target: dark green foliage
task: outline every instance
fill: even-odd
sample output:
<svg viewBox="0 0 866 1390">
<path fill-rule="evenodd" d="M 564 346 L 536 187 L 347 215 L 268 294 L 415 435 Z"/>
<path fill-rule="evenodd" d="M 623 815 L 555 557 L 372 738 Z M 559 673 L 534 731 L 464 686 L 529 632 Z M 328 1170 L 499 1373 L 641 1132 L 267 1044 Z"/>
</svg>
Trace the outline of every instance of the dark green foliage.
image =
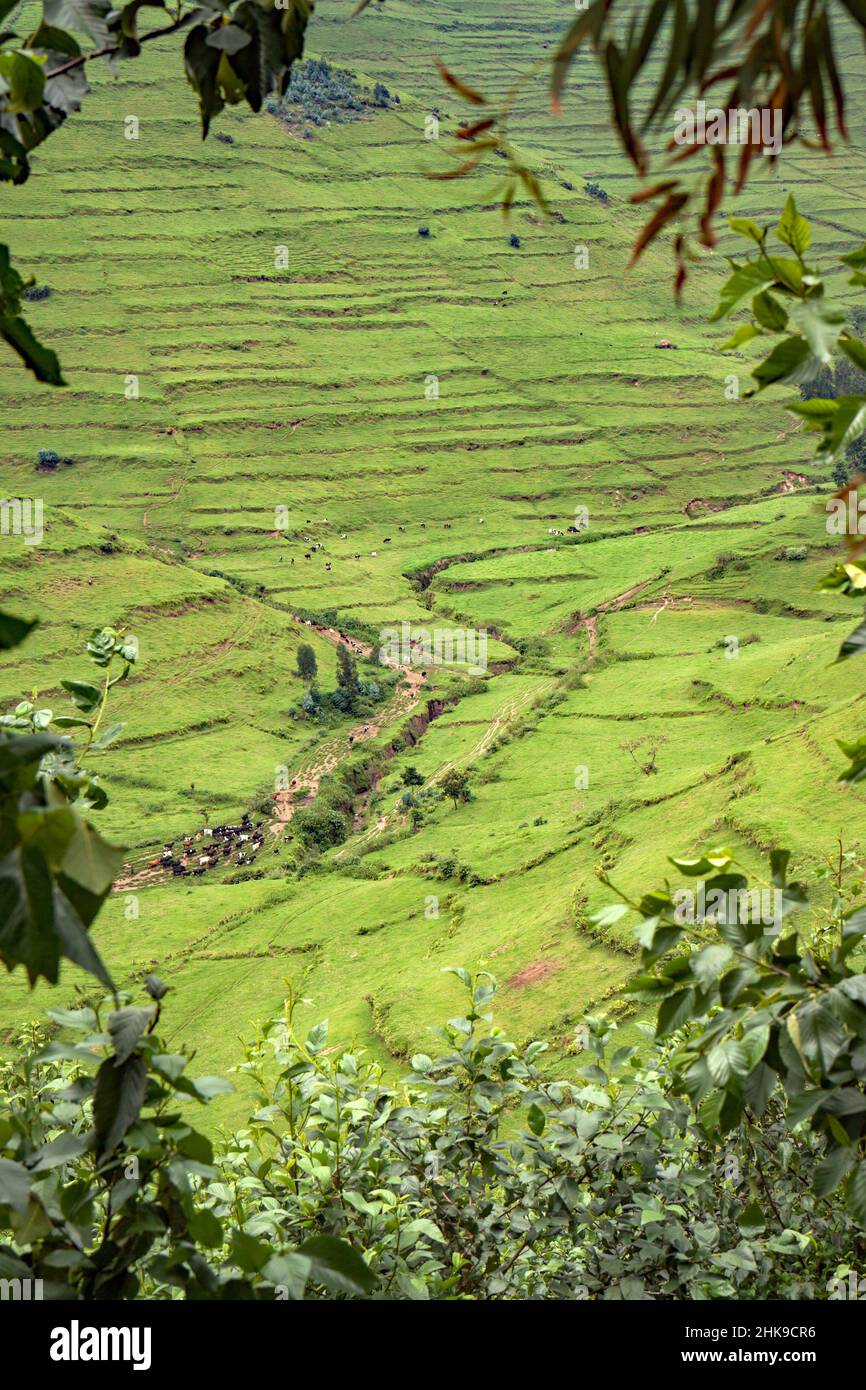
<svg viewBox="0 0 866 1390">
<path fill-rule="evenodd" d="M 846 455 L 846 459 L 837 459 L 833 466 L 832 475 L 832 480 L 837 488 L 841 489 L 846 485 L 849 480 L 849 468 Z"/>
<path fill-rule="evenodd" d="M 301 643 L 298 648 L 297 655 L 297 662 L 298 674 L 307 681 L 312 681 L 316 678 L 318 669 L 315 651 L 309 644 Z"/>
<path fill-rule="evenodd" d="M 20 310 L 26 287 L 25 282 L 11 264 L 9 249 L 6 245 L 0 243 L 0 334 L 38 379 L 51 385 L 65 385 L 56 354 L 38 341 L 21 315 Z M 5 162 L 0 158 L 0 170 Z M 0 132 L 0 136 L 8 133 Z"/>
<path fill-rule="evenodd" d="M 581 1054 L 576 1080 L 551 1079 L 544 1042 L 517 1045 L 492 1025 L 493 978 L 457 970 L 466 992 L 463 1012 L 437 1031 L 436 1055 L 415 1054 L 398 1085 L 387 1084 L 380 1065 L 352 1049 L 330 1046 L 326 1023 L 300 1033 L 295 1026 L 296 996 L 245 1050 L 244 1070 L 256 1109 L 243 1133 L 214 1145 L 186 1119 L 190 1102 L 204 1103 L 228 1087 L 216 1077 L 188 1077 L 185 1057 L 166 1051 L 158 1026 L 164 985 L 148 981 L 155 1006 L 108 1016 L 112 1052 L 96 1010 L 55 1011 L 54 1019 L 73 1040 L 47 1046 L 39 1033 L 22 1040 L 16 1061 L 0 1069 L 0 1091 L 8 1119 L 0 1134 L 0 1254 L 4 1277 L 43 1280 L 45 1297 L 261 1299 L 319 1297 L 413 1299 L 783 1299 L 827 1297 L 838 1268 L 857 1263 L 857 1217 L 811 1193 L 825 1186 L 820 1126 L 789 1140 L 779 1091 L 751 1101 L 749 1124 L 728 1132 L 721 1148 L 710 1108 L 695 1115 L 689 1098 L 664 1083 L 679 1043 L 651 1044 L 643 1060 L 602 1021 L 587 1018 L 576 1042 Z"/>
<path fill-rule="evenodd" d="M 281 101 L 269 101 L 267 110 L 293 128 L 323 127 L 329 124 L 357 120 L 377 110 L 388 109 L 397 102 L 382 83 L 376 83 L 373 90 L 362 88 L 349 71 L 334 68 L 325 59 L 310 59 L 291 68 L 288 86 Z"/>
<path fill-rule="evenodd" d="M 86 645 L 92 661 L 106 673 L 98 683 L 70 679 L 61 683 L 71 696 L 76 713 L 55 717 L 51 709 L 38 709 L 25 699 L 0 720 L 0 958 L 9 971 L 23 965 L 32 986 L 40 977 L 56 984 L 62 958 L 72 961 L 111 987 L 110 977 L 88 934 L 122 860 L 122 851 L 108 844 L 81 812 L 105 806 L 108 798 L 97 777 L 84 766 L 85 758 L 106 748 L 122 732 L 123 724 L 102 725 L 109 692 L 117 681 L 125 678 L 137 654 L 133 643 L 118 632 L 108 629 L 92 633 Z M 0 623 L 3 647 L 15 647 L 33 626 L 3 614 Z M 77 753 L 65 735 L 68 729 L 85 730 L 83 747 Z M 120 675 L 112 677 L 110 668 L 117 657 L 123 663 Z"/>
<path fill-rule="evenodd" d="M 359 696 L 362 692 L 358 676 L 356 661 L 349 648 L 341 644 L 337 650 L 337 679 L 338 687 L 331 697 L 332 701 L 337 708 L 345 712 L 353 713 Z"/>
<path fill-rule="evenodd" d="M 866 1204 L 861 1197 L 866 1171 L 862 1154 L 866 1131 L 866 980 L 863 972 L 866 905 L 846 907 L 839 897 L 824 922 L 805 930 L 800 914 L 809 906 L 804 884 L 788 879 L 789 852 L 775 849 L 770 855 L 767 881 L 752 883 L 725 848 L 697 857 L 670 860 L 690 884 L 673 892 L 666 886 L 646 894 L 635 907 L 644 920 L 637 936 L 642 946 L 641 973 L 629 988 L 638 998 L 658 1006 L 657 1037 L 676 1039 L 669 1063 L 675 1087 L 687 1095 L 708 1135 L 729 1134 L 753 1118 L 762 1119 L 775 1101 L 789 1130 L 804 1121 L 819 1143 L 812 1185 L 818 1197 L 827 1197 L 844 1183 L 848 1207 L 856 1223 L 866 1226 Z"/>
<path fill-rule="evenodd" d="M 298 809 L 292 823 L 294 831 L 303 845 L 323 852 L 344 842 L 351 829 L 354 804 L 354 793 L 344 770 L 336 777 L 326 777 L 322 779 L 317 796 L 311 805 Z"/>
<path fill-rule="evenodd" d="M 755 248 L 743 262 L 732 261 L 733 272 L 724 287 L 713 318 L 725 318 L 749 301 L 751 308 L 750 320 L 741 324 L 723 346 L 730 350 L 768 335 L 779 340 L 751 371 L 755 385 L 744 394 L 752 396 L 775 384 L 799 387 L 801 399 L 789 402 L 787 408 L 802 419 L 806 430 L 819 433 L 818 460 L 831 468 L 853 448 L 858 459 L 863 449 L 859 442 L 866 429 L 866 343 L 857 335 L 866 322 L 863 310 L 854 310 L 849 328 L 846 308 L 827 297 L 825 282 L 815 267 L 805 260 L 811 244 L 811 229 L 790 195 L 772 236 L 789 252 L 783 255 L 769 242 L 770 230 L 747 218 L 730 218 L 731 228 Z M 850 285 L 866 286 L 866 247 L 839 257 L 850 273 Z"/>
<path fill-rule="evenodd" d="M 462 769 L 450 769 L 439 782 L 439 788 L 443 795 L 450 798 L 454 803 L 455 809 L 459 803 L 471 800 L 471 794 L 469 788 L 469 775 L 467 771 Z"/>
<path fill-rule="evenodd" d="M 89 90 L 84 66 L 96 51 L 117 61 L 138 57 L 143 44 L 164 35 L 187 30 L 182 54 L 186 74 L 198 97 L 203 136 L 224 105 L 244 101 L 256 112 L 270 92 L 283 92 L 293 63 L 300 57 L 313 0 L 287 0 L 270 8 L 248 0 L 237 0 L 225 5 L 212 0 L 167 11 L 162 0 L 130 0 L 113 11 L 105 0 L 43 0 L 41 23 L 28 37 L 7 29 L 0 38 L 0 181 L 22 184 L 30 174 L 28 154 L 78 110 Z M 12 266 L 8 247 L 0 244 L 0 334 L 39 380 L 58 386 L 65 384 L 56 355 L 39 342 L 19 311 L 28 286 Z M 161 22 L 143 34 L 138 29 L 143 8 L 161 11 Z M 0 22 L 14 7 L 9 0 L 0 0 Z M 71 31 L 90 39 L 90 46 L 83 49 Z"/>
</svg>

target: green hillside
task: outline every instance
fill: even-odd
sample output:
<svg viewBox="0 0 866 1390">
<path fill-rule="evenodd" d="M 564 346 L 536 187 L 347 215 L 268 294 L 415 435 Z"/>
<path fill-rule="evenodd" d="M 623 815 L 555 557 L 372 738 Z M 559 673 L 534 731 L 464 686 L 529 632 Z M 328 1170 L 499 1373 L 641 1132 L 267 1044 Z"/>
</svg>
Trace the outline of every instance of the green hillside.
<svg viewBox="0 0 866 1390">
<path fill-rule="evenodd" d="M 574 13 L 568 0 L 389 2 L 348 22 L 355 0 L 334 0 L 310 26 L 308 49 L 391 91 L 390 106 L 304 134 L 270 115 L 227 110 L 202 144 L 191 90 L 156 43 L 117 80 L 99 73 L 84 111 L 38 152 L 31 181 L 6 202 L 5 231 L 22 267 L 52 294 L 28 307 L 34 327 L 61 355 L 69 387 L 53 392 L 0 358 L 2 493 L 44 498 L 45 543 L 0 548 L 4 607 L 41 620 L 29 644 L 0 663 L 4 709 L 39 682 L 42 703 L 63 703 L 58 680 L 86 667 L 81 646 L 91 627 L 125 622 L 140 640 L 140 660 L 112 709 L 128 728 L 102 762 L 112 801 L 99 820 L 105 834 L 127 847 L 127 870 L 94 929 L 101 953 L 128 987 L 153 970 L 170 985 L 169 1035 L 195 1049 L 203 1071 L 224 1072 L 239 1060 L 238 1039 L 280 1007 L 290 977 L 339 1039 L 357 1038 L 387 1063 L 415 1051 L 454 1001 L 446 964 L 486 965 L 501 981 L 497 1016 L 517 1037 L 544 1036 L 568 1058 L 578 1016 L 593 1004 L 631 1017 L 613 995 L 633 969 L 630 938 L 590 930 L 588 914 L 609 898 L 596 870 L 633 889 L 661 876 L 665 853 L 724 841 L 748 863 L 776 843 L 815 865 L 865 796 L 839 784 L 832 749 L 862 699 L 857 671 L 829 665 L 851 613 L 815 585 L 831 561 L 821 512 L 832 485 L 779 398 L 727 400 L 728 377 L 749 372 L 750 354 L 720 354 L 726 331 L 706 322 L 726 265 L 709 255 L 693 270 L 682 309 L 672 303 L 669 250 L 661 245 L 624 270 L 645 211 L 625 203 L 633 182 L 611 132 L 596 67 L 576 65 L 563 118 L 551 117 L 542 83 L 527 90 L 512 133 L 544 181 L 555 216 L 519 201 L 505 225 L 489 173 L 440 182 L 445 143 L 425 140 L 425 117 L 438 109 L 444 135 L 466 112 L 435 75 L 434 55 L 501 95 Z M 483 685 L 457 661 L 386 690 L 376 715 L 318 724 L 292 715 L 305 691 L 295 666 L 301 641 L 314 645 L 323 689 L 334 689 L 337 642 L 309 620 L 376 646 L 383 628 L 487 629 L 490 640 Z M 860 244 L 866 201 L 862 140 L 829 160 L 801 148 L 787 153 L 783 173 L 761 170 L 741 202 L 770 218 L 793 189 L 823 252 Z M 280 770 L 312 789 L 360 753 L 381 755 L 373 784 L 358 791 L 350 839 L 295 874 L 292 822 L 269 833 Z M 269 836 L 254 871 L 227 864 L 179 882 L 150 866 L 165 843 L 247 811 L 264 820 Z M 400 775 L 411 764 L 433 785 L 450 767 L 469 770 L 472 801 L 431 800 L 414 827 Z M 4 1029 L 13 1030 L 47 1002 L 17 975 L 1 982 Z M 852 38 L 841 53 L 856 96 L 859 53 Z M 221 1121 L 246 1115 L 242 1093 L 214 1110 Z M 37 472 L 40 448 L 73 462 Z M 61 996 L 93 984 L 67 970 Z M 140 118 L 139 139 L 124 138 L 129 115 Z"/>
</svg>

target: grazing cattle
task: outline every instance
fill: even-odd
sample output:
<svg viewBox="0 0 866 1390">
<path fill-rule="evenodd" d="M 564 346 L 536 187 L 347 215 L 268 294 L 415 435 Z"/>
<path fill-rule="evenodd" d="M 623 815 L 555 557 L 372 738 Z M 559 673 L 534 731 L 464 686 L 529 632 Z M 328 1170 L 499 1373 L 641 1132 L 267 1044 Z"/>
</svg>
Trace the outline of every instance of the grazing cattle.
<svg viewBox="0 0 866 1390">
<path fill-rule="evenodd" d="M 383 538 L 383 543 L 391 543 L 391 538 L 389 537 L 385 537 L 387 538 Z"/>
</svg>

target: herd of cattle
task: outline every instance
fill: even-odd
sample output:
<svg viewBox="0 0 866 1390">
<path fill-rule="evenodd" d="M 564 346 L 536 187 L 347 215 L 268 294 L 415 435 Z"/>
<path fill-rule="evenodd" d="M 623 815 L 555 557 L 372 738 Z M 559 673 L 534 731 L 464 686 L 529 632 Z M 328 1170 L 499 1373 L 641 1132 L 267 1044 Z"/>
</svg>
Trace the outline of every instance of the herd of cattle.
<svg viewBox="0 0 866 1390">
<path fill-rule="evenodd" d="M 153 861 L 150 867 L 162 867 L 170 870 L 174 876 L 201 876 L 225 860 L 240 865 L 253 865 L 264 842 L 263 821 L 258 821 L 254 824 L 245 812 L 239 824 L 205 827 L 193 836 L 184 836 L 181 848 L 176 856 L 173 842 L 165 844 L 161 858 Z M 279 847 L 272 852 L 279 855 Z"/>
</svg>

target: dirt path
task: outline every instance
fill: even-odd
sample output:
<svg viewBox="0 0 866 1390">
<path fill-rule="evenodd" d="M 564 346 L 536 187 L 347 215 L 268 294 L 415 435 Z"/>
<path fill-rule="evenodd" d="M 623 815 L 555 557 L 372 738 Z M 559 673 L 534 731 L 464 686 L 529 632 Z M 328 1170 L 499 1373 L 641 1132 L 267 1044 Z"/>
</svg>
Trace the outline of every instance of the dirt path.
<svg viewBox="0 0 866 1390">
<path fill-rule="evenodd" d="M 508 727 L 522 710 L 533 700 L 549 692 L 555 685 L 555 681 L 547 681 L 506 702 L 495 715 L 478 741 L 458 757 L 443 764 L 435 774 L 436 782 L 449 770 L 480 758 L 485 753 L 500 731 Z M 400 796 L 398 796 L 391 810 L 380 815 L 375 824 L 353 841 L 353 851 L 357 846 L 366 844 L 384 831 L 392 818 L 398 811 Z M 344 847 L 335 857 L 339 860 L 347 851 Z"/>
<path fill-rule="evenodd" d="M 278 837 L 292 818 L 298 805 L 306 805 L 315 797 L 322 779 L 333 772 L 355 745 L 375 738 L 385 726 L 407 715 L 419 701 L 421 688 L 427 677 L 418 669 L 387 662 L 403 674 L 404 683 L 386 707 L 374 717 L 333 738 L 316 752 L 314 761 L 303 764 L 292 773 L 289 788 L 274 793 L 275 818 L 270 825 L 271 834 Z M 114 892 L 128 892 L 168 880 L 172 875 L 157 857 L 138 870 L 126 874 L 115 881 Z M 336 629 L 304 621 L 301 626 L 310 628 L 334 643 L 348 648 L 353 654 L 365 657 L 371 656 L 373 648 Z M 239 638 L 237 633 L 228 645 L 233 645 Z M 298 802 L 298 793 L 304 793 Z"/>
<path fill-rule="evenodd" d="M 353 746 L 378 736 L 384 726 L 408 714 L 418 701 L 425 678 L 422 672 L 409 666 L 398 666 L 394 663 L 385 663 L 401 671 L 406 683 L 397 693 L 388 706 L 376 717 L 334 738 L 318 753 L 315 762 L 300 768 L 293 777 L 289 788 L 275 793 L 274 802 L 276 817 L 270 827 L 272 834 L 279 834 L 294 815 L 297 792 L 305 792 L 301 804 L 307 804 L 316 795 L 322 778 L 334 770 Z M 371 647 L 334 629 L 309 623 L 310 628 L 335 643 L 349 648 L 353 653 L 367 657 L 373 652 Z"/>
<path fill-rule="evenodd" d="M 598 618 L 604 614 L 618 611 L 633 597 L 644 590 L 654 580 L 648 579 L 632 586 L 625 592 L 611 599 L 598 604 L 595 615 L 579 618 L 567 631 L 571 634 L 575 634 L 582 629 L 587 630 L 589 641 L 589 651 L 588 655 L 590 660 L 594 659 L 598 637 Z"/>
<path fill-rule="evenodd" d="M 274 793 L 274 817 L 269 826 L 272 837 L 279 837 L 293 817 L 298 806 L 309 804 L 317 793 L 322 780 L 336 769 L 354 746 L 377 737 L 385 726 L 407 715 L 418 703 L 426 675 L 411 666 L 387 662 L 402 673 L 404 683 L 387 707 L 370 720 L 334 737 L 317 751 L 312 761 L 300 765 L 291 775 L 289 787 Z M 483 756 L 502 729 L 508 727 L 530 700 L 552 688 L 555 682 L 548 682 L 504 703 L 477 742 L 466 752 L 443 765 L 437 772 L 437 779 L 452 768 Z M 604 613 L 616 611 L 654 581 L 647 579 L 632 586 L 623 593 L 598 605 L 596 615 L 579 619 L 572 630 L 586 629 L 589 637 L 589 658 L 594 658 L 598 637 L 598 617 Z M 113 891 L 129 891 L 167 880 L 171 875 L 156 858 L 140 869 L 116 880 Z M 362 657 L 370 657 L 373 648 L 338 629 L 304 621 L 296 620 L 303 626 Z M 365 843 L 386 829 L 394 809 L 378 817 L 376 823 L 365 832 L 358 843 Z M 237 633 L 231 644 L 239 640 Z"/>
</svg>

